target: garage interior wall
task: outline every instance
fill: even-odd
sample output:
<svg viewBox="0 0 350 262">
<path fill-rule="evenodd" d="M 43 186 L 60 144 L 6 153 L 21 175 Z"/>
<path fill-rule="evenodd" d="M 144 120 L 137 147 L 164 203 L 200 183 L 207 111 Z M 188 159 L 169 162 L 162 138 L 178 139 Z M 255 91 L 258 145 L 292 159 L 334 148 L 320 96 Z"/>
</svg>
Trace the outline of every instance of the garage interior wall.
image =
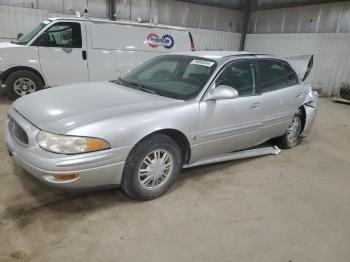
<svg viewBox="0 0 350 262">
<path fill-rule="evenodd" d="M 154 20 L 155 15 L 158 19 L 158 23 L 186 27 L 192 32 L 197 50 L 239 50 L 240 36 L 242 17 L 243 13 L 232 9 L 222 8 L 204 5 L 171 0 L 115 0 L 115 11 L 116 19 L 125 20 L 131 20 L 135 21 L 140 18 L 144 21 Z M 90 16 L 101 18 L 108 18 L 109 14 L 109 8 L 108 1 L 98 0 L 0 0 L 0 41 L 8 41 L 14 39 L 19 32 L 26 32 L 30 30 L 45 18 L 50 17 L 70 15 L 74 15 L 76 11 L 81 11 L 88 7 Z"/>
<path fill-rule="evenodd" d="M 314 54 L 314 67 L 308 79 L 307 80 L 316 88 L 322 90 L 322 95 L 338 95 L 339 87 L 342 82 L 350 82 L 350 2 L 337 2 L 324 4 L 275 9 L 255 11 L 251 12 L 245 48 L 248 51 L 273 54 L 279 56 L 290 56 L 304 54 Z"/>
</svg>

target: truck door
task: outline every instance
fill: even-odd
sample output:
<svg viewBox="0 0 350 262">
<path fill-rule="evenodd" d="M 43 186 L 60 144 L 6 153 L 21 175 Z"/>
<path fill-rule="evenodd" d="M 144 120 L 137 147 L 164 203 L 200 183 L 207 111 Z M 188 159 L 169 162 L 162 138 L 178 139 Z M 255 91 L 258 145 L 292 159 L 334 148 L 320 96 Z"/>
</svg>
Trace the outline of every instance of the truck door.
<svg viewBox="0 0 350 262">
<path fill-rule="evenodd" d="M 72 83 L 88 81 L 88 76 L 87 49 L 85 23 L 81 22 L 65 22 L 57 22 L 52 25 L 40 35 L 33 45 L 38 46 L 40 63 L 42 71 L 47 82 L 48 86 L 54 86 Z"/>
</svg>

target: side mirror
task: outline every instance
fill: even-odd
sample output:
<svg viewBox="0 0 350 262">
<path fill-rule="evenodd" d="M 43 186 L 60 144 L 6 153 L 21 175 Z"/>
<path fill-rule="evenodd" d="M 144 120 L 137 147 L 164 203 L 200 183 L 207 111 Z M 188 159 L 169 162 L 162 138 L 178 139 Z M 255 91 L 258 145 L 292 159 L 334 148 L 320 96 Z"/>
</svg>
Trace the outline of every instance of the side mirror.
<svg viewBox="0 0 350 262">
<path fill-rule="evenodd" d="M 16 37 L 17 40 L 23 36 L 23 32 L 22 34 L 21 32 L 17 34 L 17 39 Z"/>
<path fill-rule="evenodd" d="M 33 44 L 34 46 L 49 47 L 50 45 L 50 37 L 48 33 L 46 32 L 44 32 L 39 36 L 38 37 Z"/>
<path fill-rule="evenodd" d="M 234 88 L 229 86 L 223 85 L 219 85 L 213 90 L 209 93 L 206 100 L 213 100 L 230 99 L 235 98 L 239 96 L 239 95 L 238 91 Z"/>
</svg>

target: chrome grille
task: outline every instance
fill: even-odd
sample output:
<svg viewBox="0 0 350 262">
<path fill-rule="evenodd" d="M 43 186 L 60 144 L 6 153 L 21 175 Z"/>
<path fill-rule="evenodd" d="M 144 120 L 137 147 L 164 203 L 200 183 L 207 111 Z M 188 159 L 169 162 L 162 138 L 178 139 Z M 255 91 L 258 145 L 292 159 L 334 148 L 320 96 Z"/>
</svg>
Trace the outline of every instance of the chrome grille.
<svg viewBox="0 0 350 262">
<path fill-rule="evenodd" d="M 14 137 L 19 141 L 25 144 L 27 144 L 29 143 L 28 136 L 25 131 L 24 131 L 22 127 L 21 127 L 11 118 L 9 118 L 8 126 L 11 134 Z"/>
</svg>

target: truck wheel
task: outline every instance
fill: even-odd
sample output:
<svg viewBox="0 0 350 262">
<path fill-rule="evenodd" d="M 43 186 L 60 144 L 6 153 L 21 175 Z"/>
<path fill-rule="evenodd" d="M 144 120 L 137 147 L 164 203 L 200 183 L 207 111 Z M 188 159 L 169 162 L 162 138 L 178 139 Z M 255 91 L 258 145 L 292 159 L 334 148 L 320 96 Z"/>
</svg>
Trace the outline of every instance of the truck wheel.
<svg viewBox="0 0 350 262">
<path fill-rule="evenodd" d="M 302 126 L 302 122 L 301 113 L 299 110 L 299 112 L 295 114 L 285 134 L 277 139 L 276 143 L 277 141 L 278 146 L 284 149 L 288 149 L 294 147 L 298 144 L 299 136 L 301 132 Z"/>
<path fill-rule="evenodd" d="M 176 143 L 168 136 L 162 134 L 158 134 L 146 139 L 135 146 L 128 157 L 125 164 L 123 174 L 121 185 L 122 189 L 132 198 L 138 200 L 150 200 L 159 197 L 167 191 L 171 187 L 182 167 L 182 162 L 181 151 Z"/>
<path fill-rule="evenodd" d="M 20 70 L 12 73 L 7 77 L 5 85 L 8 93 L 11 98 L 15 100 L 16 99 L 23 96 L 34 92 L 39 90 L 43 88 L 43 83 L 39 76 L 36 74 L 30 71 L 24 70 Z"/>
</svg>

